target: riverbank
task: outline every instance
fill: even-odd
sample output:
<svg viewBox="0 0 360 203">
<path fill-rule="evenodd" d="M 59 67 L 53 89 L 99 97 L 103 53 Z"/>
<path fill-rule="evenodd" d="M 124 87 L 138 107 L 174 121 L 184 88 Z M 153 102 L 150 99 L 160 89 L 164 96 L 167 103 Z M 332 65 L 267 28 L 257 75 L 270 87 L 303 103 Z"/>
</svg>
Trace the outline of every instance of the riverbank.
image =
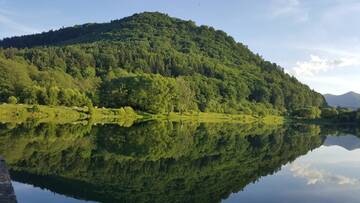
<svg viewBox="0 0 360 203">
<path fill-rule="evenodd" d="M 270 115 L 263 117 L 241 114 L 230 114 L 202 112 L 198 112 L 196 113 L 182 113 L 184 114 L 177 113 L 150 115 L 150 119 L 165 120 L 176 121 L 180 120 L 185 121 L 192 121 L 212 123 L 213 122 L 223 122 L 242 123 L 246 124 L 259 122 L 264 124 L 271 125 L 280 125 L 284 123 L 285 122 L 284 117 L 280 116 Z"/>
<path fill-rule="evenodd" d="M 208 122 L 222 122 L 245 123 L 245 124 L 258 122 L 270 125 L 279 125 L 284 123 L 284 118 L 280 116 L 268 116 L 262 117 L 250 115 L 236 114 L 208 113 L 199 112 L 193 113 L 188 113 L 152 114 L 134 111 L 131 107 L 126 107 L 117 109 L 97 108 L 90 109 L 87 107 L 75 107 L 53 106 L 36 105 L 16 104 L 2 104 L 0 107 L 0 122 L 13 122 L 18 123 L 25 122 L 29 120 L 34 120 L 45 123 L 49 122 L 58 123 L 71 123 L 85 121 L 93 123 L 118 123 L 125 126 L 131 126 L 135 121 L 156 120 L 183 121 Z"/>
<path fill-rule="evenodd" d="M 54 106 L 35 105 L 17 104 L 2 104 L 0 107 L 0 122 L 9 122 L 20 123 L 25 122 L 29 120 L 35 120 L 41 123 L 47 123 L 49 122 L 61 124 L 62 123 L 71 123 L 85 121 L 90 121 L 94 123 L 120 123 L 132 121 L 143 118 L 130 108 L 111 109 L 101 108 L 94 108 L 90 110 L 86 107 L 76 107 Z"/>
</svg>

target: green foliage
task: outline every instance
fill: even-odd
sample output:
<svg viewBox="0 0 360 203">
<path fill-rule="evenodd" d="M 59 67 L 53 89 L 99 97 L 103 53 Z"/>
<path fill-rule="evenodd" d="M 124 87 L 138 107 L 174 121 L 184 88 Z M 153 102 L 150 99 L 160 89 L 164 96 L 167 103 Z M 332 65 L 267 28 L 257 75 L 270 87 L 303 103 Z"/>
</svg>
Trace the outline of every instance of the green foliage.
<svg viewBox="0 0 360 203">
<path fill-rule="evenodd" d="M 87 104 L 88 112 L 90 116 L 93 116 L 94 112 L 94 108 L 91 102 L 88 102 Z"/>
<path fill-rule="evenodd" d="M 8 99 L 8 103 L 11 104 L 17 104 L 18 100 L 16 97 L 12 96 L 11 95 Z"/>
<path fill-rule="evenodd" d="M 179 78 L 176 81 L 175 79 L 152 74 L 138 74 L 136 75 L 130 75 L 118 78 L 105 83 L 104 84 L 101 90 L 101 98 L 105 98 L 101 101 L 103 106 L 117 107 L 120 106 L 129 106 L 146 112 L 155 113 L 164 113 L 176 110 L 182 111 L 196 109 L 196 105 L 194 101 L 194 96 L 190 88 L 184 80 Z"/>
<path fill-rule="evenodd" d="M 329 120 L 333 122 L 342 123 L 360 123 L 360 109 L 356 110 L 354 110 L 347 108 L 343 108 L 339 107 L 337 108 L 324 108 L 322 109 L 321 118 L 326 119 L 324 120 Z"/>
<path fill-rule="evenodd" d="M 0 57 L 0 74 L 8 76 L 0 79 L 0 101 L 6 101 L 9 96 L 19 97 L 21 102 L 60 105 L 86 105 L 84 95 L 91 100 L 94 105 L 109 107 L 131 106 L 136 109 L 156 113 L 195 111 L 230 113 L 250 112 L 252 114 L 262 114 L 266 112 L 263 108 L 268 108 L 272 111 L 285 112 L 309 106 L 321 107 L 327 105 L 323 97 L 284 72 L 278 65 L 264 60 L 258 55 L 253 53 L 244 45 L 235 41 L 224 32 L 205 26 L 196 26 L 193 22 L 176 19 L 160 13 L 141 13 L 123 19 L 101 24 L 86 24 L 28 36 L 9 38 L 0 41 Z M 53 88 L 60 88 L 56 92 Z"/>
<path fill-rule="evenodd" d="M 28 108 L 28 112 L 35 113 L 41 112 L 40 111 L 40 109 L 38 105 L 33 105 L 32 107 Z"/>
<path fill-rule="evenodd" d="M 298 109 L 293 112 L 293 116 L 298 117 L 296 118 L 307 119 L 316 119 L 320 118 L 321 114 L 321 110 L 317 107 L 305 107 L 307 108 L 302 108 Z"/>
<path fill-rule="evenodd" d="M 103 101 L 103 105 L 112 107 L 123 106 L 127 106 L 129 105 L 136 109 L 152 113 L 163 113 L 171 110 L 171 101 L 175 95 L 175 85 L 173 79 L 168 79 L 159 75 L 138 75 L 132 76 L 121 77 L 111 81 L 104 85 L 103 90 L 102 89 L 103 94 L 102 98 L 106 98 Z"/>
<path fill-rule="evenodd" d="M 360 120 L 357 120 L 357 112 L 355 111 L 351 111 L 347 112 L 339 112 L 338 119 L 338 121 L 343 122 L 353 123 L 354 122 L 359 122 Z"/>
<path fill-rule="evenodd" d="M 327 108 L 322 108 L 321 111 L 321 118 L 328 119 L 336 119 L 338 118 L 338 114 L 339 114 L 336 108 L 329 107 Z"/>
<path fill-rule="evenodd" d="M 92 103 L 88 103 L 88 106 L 84 107 L 46 106 L 42 105 L 10 104 L 4 104 L 0 105 L 0 122 L 8 122 L 21 123 L 33 120 L 37 122 L 46 123 L 103 123 L 115 123 L 122 126 L 130 126 L 139 119 L 143 118 L 143 116 L 139 115 L 130 107 L 126 107 L 118 109 L 114 109 L 98 108 L 92 107 Z"/>
</svg>

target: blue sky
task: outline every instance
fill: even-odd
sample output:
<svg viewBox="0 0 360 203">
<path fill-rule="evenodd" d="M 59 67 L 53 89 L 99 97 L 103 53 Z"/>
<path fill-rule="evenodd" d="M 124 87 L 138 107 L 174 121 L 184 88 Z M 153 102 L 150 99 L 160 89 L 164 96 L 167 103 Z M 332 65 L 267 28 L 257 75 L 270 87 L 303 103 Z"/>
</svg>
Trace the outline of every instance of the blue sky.
<svg viewBox="0 0 360 203">
<path fill-rule="evenodd" d="M 275 62 L 284 67 L 286 71 L 295 76 L 301 81 L 307 84 L 312 88 L 322 93 L 342 94 L 350 90 L 360 92 L 360 34 L 360 0 L 226 0 L 222 1 L 214 0 L 67 0 L 0 0 L 0 38 L 37 32 L 90 22 L 105 22 L 145 11 L 160 11 L 179 18 L 194 20 L 198 25 L 205 24 L 223 30 L 233 36 L 236 40 L 245 44 L 253 51 L 260 54 L 266 59 Z"/>
</svg>

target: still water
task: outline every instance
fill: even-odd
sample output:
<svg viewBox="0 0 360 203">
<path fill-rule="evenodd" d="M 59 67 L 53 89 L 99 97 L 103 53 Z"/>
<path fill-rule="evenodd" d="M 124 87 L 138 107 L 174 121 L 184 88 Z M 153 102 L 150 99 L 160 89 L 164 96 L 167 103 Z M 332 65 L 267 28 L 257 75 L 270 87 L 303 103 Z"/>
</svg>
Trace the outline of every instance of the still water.
<svg viewBox="0 0 360 203">
<path fill-rule="evenodd" d="M 53 202 L 65 203 L 90 202 L 229 202 L 303 202 L 360 202 L 360 197 L 357 192 L 360 188 L 360 148 L 359 129 L 352 127 L 331 127 L 308 125 L 295 125 L 284 127 L 222 123 L 158 122 L 135 123 L 132 127 L 123 127 L 116 125 L 107 125 L 95 126 L 79 124 L 69 124 L 63 125 L 30 123 L 20 124 L 0 124 L 0 154 L 4 156 L 8 164 L 18 202 L 32 203 Z"/>
</svg>

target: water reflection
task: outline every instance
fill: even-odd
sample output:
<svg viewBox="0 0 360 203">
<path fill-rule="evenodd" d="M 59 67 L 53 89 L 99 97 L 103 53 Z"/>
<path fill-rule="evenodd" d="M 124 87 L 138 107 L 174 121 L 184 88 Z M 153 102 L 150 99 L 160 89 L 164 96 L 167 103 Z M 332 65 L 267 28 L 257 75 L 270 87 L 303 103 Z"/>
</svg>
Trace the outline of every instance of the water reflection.
<svg viewBox="0 0 360 203">
<path fill-rule="evenodd" d="M 328 136 L 325 141 L 324 144 L 326 146 L 331 146 L 335 145 L 340 146 L 350 151 L 353 150 L 360 148 L 360 140 L 357 136 L 349 134 L 345 135 L 339 136 Z"/>
<path fill-rule="evenodd" d="M 329 141 L 326 135 L 331 132 L 339 136 L 343 131 L 348 133 L 349 129 L 341 131 L 310 125 L 299 125 L 283 127 L 256 125 L 244 125 L 224 123 L 214 124 L 199 123 L 148 122 L 136 124 L 130 127 L 122 127 L 115 125 L 94 126 L 84 125 L 25 124 L 17 125 L 0 125 L 0 154 L 4 155 L 10 167 L 13 180 L 60 194 L 57 198 L 64 202 L 80 201 L 117 202 L 221 202 L 224 198 L 231 202 L 251 202 L 251 188 L 260 189 L 264 179 L 282 176 L 284 180 L 281 194 L 285 194 L 288 186 L 299 180 L 305 185 L 330 184 L 358 184 L 357 177 L 330 171 L 322 171 L 322 167 L 330 164 L 320 157 L 307 159 L 308 155 L 302 156 L 313 150 L 312 154 L 326 146 L 320 147 L 325 142 L 330 148 L 341 142 Z M 27 202 L 39 202 L 37 197 L 47 194 L 35 193 L 27 198 Z M 267 200 L 267 192 L 263 188 L 262 195 L 255 195 Z M 15 192 L 24 193 L 20 190 L 16 191 L 15 183 Z M 279 171 L 285 165 L 284 169 Z"/>
<path fill-rule="evenodd" d="M 310 152 L 304 156 L 301 156 L 294 161 L 284 166 L 281 171 L 272 176 L 268 176 L 261 179 L 258 183 L 248 185 L 244 191 L 233 194 L 223 202 L 264 202 L 265 198 L 269 202 L 318 202 L 322 203 L 333 202 L 359 202 L 360 198 L 357 194 L 360 188 L 360 149 L 357 144 L 360 139 L 355 135 L 349 135 L 348 128 L 339 127 L 338 129 L 327 136 L 322 146 Z M 330 133 L 329 128 L 322 130 Z M 354 133 L 357 129 L 352 129 Z M 345 131 L 342 134 L 341 130 Z M 354 142 L 349 142 L 350 139 Z"/>
<path fill-rule="evenodd" d="M 48 190 L 44 188 L 36 187 L 32 185 L 13 181 L 12 185 L 16 188 L 17 196 L 17 201 L 21 203 L 22 202 L 34 202 L 40 203 L 44 202 L 49 203 L 65 203 L 63 202 L 70 203 L 79 203 L 83 202 L 82 200 L 78 200 L 70 197 L 66 197 L 66 196 L 51 192 Z M 89 202 L 87 203 L 91 203 L 93 202 Z"/>
</svg>

